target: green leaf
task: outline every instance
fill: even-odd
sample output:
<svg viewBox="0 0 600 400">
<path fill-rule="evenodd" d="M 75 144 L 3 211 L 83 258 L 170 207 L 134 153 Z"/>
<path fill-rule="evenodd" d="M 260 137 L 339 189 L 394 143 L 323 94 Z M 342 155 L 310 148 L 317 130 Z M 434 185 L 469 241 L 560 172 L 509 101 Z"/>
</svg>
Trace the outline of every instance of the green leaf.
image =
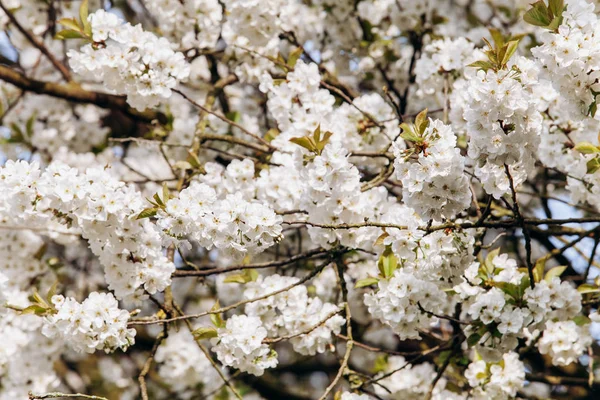
<svg viewBox="0 0 600 400">
<path fill-rule="evenodd" d="M 589 114 L 592 118 L 596 116 L 595 115 L 597 111 L 597 102 L 596 97 L 593 102 L 590 105 L 588 109 L 588 116 Z"/>
<path fill-rule="evenodd" d="M 378 268 L 382 277 L 388 279 L 392 277 L 394 273 L 398 266 L 398 260 L 392 251 L 391 246 L 387 246 L 383 253 L 380 257 L 378 263 Z"/>
<path fill-rule="evenodd" d="M 315 152 L 317 149 L 316 150 L 316 145 L 311 138 L 304 136 L 306 137 L 294 137 L 290 139 L 289 140 L 289 141 L 298 145 L 306 149 L 311 152 Z"/>
<path fill-rule="evenodd" d="M 264 138 L 267 142 L 270 142 L 276 138 L 280 133 L 280 131 L 276 128 L 272 128 L 268 130 L 265 135 Z"/>
<path fill-rule="evenodd" d="M 78 32 L 80 31 L 80 27 L 76 20 L 73 18 L 62 18 L 57 21 L 58 24 L 65 26 L 65 27 Z"/>
<path fill-rule="evenodd" d="M 543 279 L 545 268 L 545 266 L 547 259 L 546 257 L 542 257 L 536 261 L 533 271 L 534 280 L 536 283 L 541 281 Z"/>
<path fill-rule="evenodd" d="M 561 25 L 563 20 L 562 16 L 560 17 L 555 17 L 551 22 L 546 28 L 550 30 L 551 31 L 557 31 L 559 26 Z"/>
<path fill-rule="evenodd" d="M 421 141 L 421 137 L 420 137 L 414 132 L 412 127 L 408 124 L 407 123 L 403 123 L 399 126 L 402 130 L 401 136 L 404 140 L 414 142 L 419 142 Z"/>
<path fill-rule="evenodd" d="M 226 115 L 227 119 L 236 123 L 238 123 L 241 119 L 241 114 L 237 111 L 229 111 L 231 112 L 227 112 Z"/>
<path fill-rule="evenodd" d="M 586 283 L 585 283 L 581 285 L 576 289 L 582 294 L 591 293 L 596 293 L 600 292 L 600 288 L 598 286 Z"/>
<path fill-rule="evenodd" d="M 21 311 L 21 314 L 34 314 L 40 316 L 45 315 L 48 311 L 48 309 L 42 306 L 36 304 L 28 306 Z"/>
<path fill-rule="evenodd" d="M 34 112 L 27 121 L 26 124 L 26 130 L 29 140 L 33 135 L 33 127 L 36 120 L 36 115 Z"/>
<path fill-rule="evenodd" d="M 137 220 L 141 219 L 154 217 L 158 212 L 160 210 L 157 208 L 146 208 L 140 212 L 136 218 Z"/>
<path fill-rule="evenodd" d="M 197 329 L 192 332 L 193 335 L 196 340 L 208 339 L 213 338 L 218 336 L 216 328 L 212 327 L 202 327 Z"/>
<path fill-rule="evenodd" d="M 385 355 L 379 355 L 375 360 L 373 370 L 372 372 L 375 374 L 379 372 L 382 372 L 388 369 L 388 356 L 384 354 Z"/>
<path fill-rule="evenodd" d="M 374 243 L 374 246 L 383 246 L 384 242 L 384 241 L 389 235 L 388 233 L 384 231 L 376 240 Z"/>
<path fill-rule="evenodd" d="M 543 1 L 540 0 L 533 4 L 532 3 L 532 8 L 527 11 L 524 15 L 524 20 L 528 23 L 535 26 L 546 27 L 551 23 L 551 18 L 549 14 L 549 10 L 546 5 Z"/>
<path fill-rule="evenodd" d="M 586 163 L 587 171 L 588 174 L 591 174 L 595 173 L 599 168 L 600 170 L 600 159 L 597 157 L 594 158 L 587 161 L 589 162 Z"/>
<path fill-rule="evenodd" d="M 166 204 L 170 198 L 170 191 L 166 183 L 167 182 L 163 182 L 162 190 L 163 198 L 163 202 Z"/>
<path fill-rule="evenodd" d="M 22 142 L 26 139 L 21 128 L 14 122 L 10 124 L 11 130 L 11 138 L 18 142 Z"/>
<path fill-rule="evenodd" d="M 486 71 L 490 69 L 493 69 L 494 66 L 488 61 L 479 60 L 468 65 L 466 66 L 476 68 L 481 70 Z"/>
<path fill-rule="evenodd" d="M 355 287 L 356 288 L 360 288 L 369 286 L 377 284 L 379 281 L 379 279 L 373 277 L 369 277 L 367 278 L 361 279 L 356 282 Z"/>
<path fill-rule="evenodd" d="M 48 291 L 46 297 L 48 304 L 52 304 L 51 298 L 57 293 L 58 283 L 58 281 L 55 281 Z"/>
<path fill-rule="evenodd" d="M 520 285 L 513 284 L 508 282 L 495 282 L 494 281 L 493 286 L 497 287 L 502 290 L 502 291 L 516 300 L 520 300 L 522 298 L 522 294 Z"/>
<path fill-rule="evenodd" d="M 564 272 L 567 268 L 567 266 L 558 266 L 550 269 L 546 274 L 544 278 L 545 282 L 549 282 L 555 277 L 560 277 Z"/>
<path fill-rule="evenodd" d="M 583 315 L 579 315 L 575 317 L 573 319 L 577 326 L 582 326 L 591 323 L 591 319 Z"/>
<path fill-rule="evenodd" d="M 469 347 L 473 347 L 474 346 L 481 340 L 482 336 L 480 333 L 476 332 L 472 334 L 467 338 L 467 343 Z"/>
<path fill-rule="evenodd" d="M 423 134 L 427 127 L 429 122 L 427 116 L 428 109 L 426 108 L 417 115 L 415 119 L 415 125 L 420 135 L 424 135 Z"/>
<path fill-rule="evenodd" d="M 505 42 L 503 34 L 497 29 L 493 28 L 492 27 L 489 31 L 491 35 L 497 49 L 504 47 Z"/>
<path fill-rule="evenodd" d="M 197 155 L 191 151 L 189 151 L 186 160 L 193 168 L 200 169 L 202 168 L 202 166 L 199 159 Z"/>
<path fill-rule="evenodd" d="M 556 17 L 562 16 L 563 11 L 565 7 L 564 4 L 564 0 L 549 0 L 549 9 L 552 14 Z"/>
<path fill-rule="evenodd" d="M 320 142 L 321 138 L 321 128 L 319 123 L 313 133 L 313 139 L 315 143 L 316 143 Z"/>
<path fill-rule="evenodd" d="M 225 326 L 225 322 L 222 317 L 220 313 L 211 313 L 210 316 L 211 321 L 216 328 L 220 328 Z M 213 311 L 220 309 L 220 305 L 218 299 L 217 301 L 210 310 Z"/>
<path fill-rule="evenodd" d="M 301 56 L 303 52 L 303 47 L 299 47 L 295 49 L 289 54 L 287 65 L 293 68 L 296 64 L 298 60 Z"/>
<path fill-rule="evenodd" d="M 600 149 L 596 146 L 588 142 L 580 142 L 573 148 L 577 151 L 583 154 L 592 154 L 600 152 Z"/>
<path fill-rule="evenodd" d="M 319 154 L 320 154 L 325 147 L 329 142 L 330 137 L 334 134 L 333 133 L 329 131 L 326 131 L 324 134 L 322 139 L 318 142 L 316 144 L 317 149 Z"/>
<path fill-rule="evenodd" d="M 238 283 L 243 284 L 249 282 L 248 277 L 244 274 L 234 274 L 226 277 L 223 282 L 226 283 Z"/>
<path fill-rule="evenodd" d="M 57 32 L 54 38 L 58 40 L 75 39 L 83 39 L 87 37 L 83 35 L 83 34 L 77 31 L 66 29 L 68 30 L 64 30 Z"/>
<path fill-rule="evenodd" d="M 485 267 L 489 274 L 493 273 L 495 269 L 495 267 L 493 263 L 494 258 L 498 256 L 500 251 L 500 248 L 496 248 L 488 253 L 484 262 Z"/>
<path fill-rule="evenodd" d="M 88 20 L 88 0 L 83 0 L 80 6 L 79 10 L 79 14 L 81 22 L 81 24 L 85 33 L 88 33 L 91 37 L 91 28 L 90 24 Z M 89 34 L 88 32 L 89 29 Z"/>
<path fill-rule="evenodd" d="M 502 66 L 506 65 L 512 56 L 516 51 L 518 47 L 519 42 L 518 40 L 514 40 L 509 42 L 508 42 L 506 46 L 506 50 L 504 55 L 502 59 Z"/>
<path fill-rule="evenodd" d="M 165 204 L 160 197 L 158 193 L 156 193 L 153 195 L 154 201 L 155 199 L 156 204 L 162 208 L 164 208 L 166 206 Z"/>
</svg>

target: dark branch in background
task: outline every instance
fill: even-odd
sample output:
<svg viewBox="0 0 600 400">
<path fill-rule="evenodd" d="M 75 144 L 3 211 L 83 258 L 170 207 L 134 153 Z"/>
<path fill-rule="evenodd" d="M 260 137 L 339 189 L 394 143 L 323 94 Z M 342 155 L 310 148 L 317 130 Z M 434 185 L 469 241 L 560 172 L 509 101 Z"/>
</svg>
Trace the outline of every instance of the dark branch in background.
<svg viewBox="0 0 600 400">
<path fill-rule="evenodd" d="M 60 73 L 67 82 L 71 81 L 71 76 L 70 72 L 65 65 L 60 62 L 54 56 L 39 39 L 36 38 L 34 34 L 25 28 L 21 25 L 10 11 L 6 8 L 4 4 L 0 0 L 0 7 L 5 13 L 10 20 L 13 25 L 25 36 L 30 43 L 46 56 L 53 65 Z"/>
<path fill-rule="evenodd" d="M 93 104 L 99 107 L 109 109 L 121 111 L 132 118 L 139 121 L 148 122 L 157 121 L 161 123 L 167 123 L 167 117 L 163 114 L 159 112 L 149 110 L 141 112 L 127 105 L 125 97 L 85 90 L 78 85 L 73 83 L 67 84 L 60 84 L 35 80 L 27 77 L 10 68 L 0 65 L 0 79 L 17 87 L 25 91 L 40 94 L 47 95 L 70 101 L 77 103 L 88 104 Z"/>
<path fill-rule="evenodd" d="M 515 187 L 509 166 L 505 163 L 505 171 L 509 181 L 513 202 L 513 208 L 515 216 L 519 223 L 525 239 L 526 259 L 527 267 L 530 281 L 530 285 L 532 289 L 535 287 L 535 282 L 533 272 L 534 267 L 531 258 L 531 239 L 528 228 L 525 223 L 520 211 Z"/>
</svg>

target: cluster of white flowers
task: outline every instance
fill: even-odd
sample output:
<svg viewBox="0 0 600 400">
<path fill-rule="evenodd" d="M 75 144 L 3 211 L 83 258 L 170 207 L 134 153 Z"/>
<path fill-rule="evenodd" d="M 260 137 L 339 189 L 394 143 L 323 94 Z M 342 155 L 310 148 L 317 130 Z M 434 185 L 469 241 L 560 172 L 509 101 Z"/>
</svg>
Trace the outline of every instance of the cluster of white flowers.
<svg viewBox="0 0 600 400">
<path fill-rule="evenodd" d="M 397 136 L 399 132 L 398 123 L 398 119 L 394 112 L 393 108 L 377 93 L 363 95 L 354 99 L 351 104 L 345 103 L 335 109 L 332 118 L 334 122 L 334 128 L 337 135 L 341 133 L 344 135 L 343 143 L 346 148 L 355 151 L 379 151 L 383 148 L 386 148 Z M 367 160 L 362 160 L 361 164 L 370 162 Z"/>
<path fill-rule="evenodd" d="M 562 14 L 562 22 L 556 31 L 545 31 L 539 35 L 541 45 L 532 49 L 533 54 L 548 73 L 556 89 L 565 101 L 563 105 L 573 118 L 588 114 L 590 105 L 595 101 L 595 96 L 592 91 L 600 91 L 600 85 L 598 81 L 600 77 L 600 69 L 597 62 L 600 56 L 600 46 L 596 38 L 599 32 L 598 18 L 595 12 L 595 3 L 584 0 L 569 0 L 565 2 L 566 7 Z"/>
<path fill-rule="evenodd" d="M 478 400 L 490 399 L 499 400 L 503 400 L 514 398 L 519 390 L 523 388 L 524 384 L 525 376 L 524 364 L 519 360 L 519 354 L 510 352 L 503 355 L 502 360 L 496 363 L 486 363 L 484 360 L 480 359 L 469 364 L 468 368 L 465 372 L 465 376 L 473 389 L 472 398 Z"/>
<path fill-rule="evenodd" d="M 209 249 L 215 247 L 234 259 L 241 259 L 248 255 L 254 255 L 273 245 L 280 237 L 282 229 L 281 223 L 282 219 L 269 207 L 255 201 L 249 202 L 242 197 L 242 193 L 230 194 L 220 199 L 213 188 L 204 183 L 192 182 L 189 187 L 181 191 L 178 198 L 170 199 L 166 204 L 165 210 L 160 212 L 158 223 L 170 237 L 180 238 L 187 235 L 202 246 Z"/>
<path fill-rule="evenodd" d="M 447 296 L 436 284 L 416 278 L 413 274 L 405 272 L 401 267 L 390 280 L 380 280 L 378 284 L 378 292 L 365 294 L 365 305 L 369 308 L 369 313 L 391 327 L 401 340 L 420 338 L 419 330 L 428 328 L 438 319 L 432 315 L 441 315 L 447 303 Z"/>
<path fill-rule="evenodd" d="M 43 95 L 25 94 L 22 99 L 15 101 L 12 112 L 2 119 L 2 125 L 11 129 L 11 143 L 18 144 L 22 146 L 33 146 L 43 152 L 45 157 L 49 157 L 56 153 L 62 147 L 78 153 L 90 151 L 94 146 L 99 146 L 103 144 L 109 131 L 107 127 L 101 127 L 101 118 L 107 115 L 106 111 L 91 105 L 78 105 L 71 108 L 68 102 Z"/>
<path fill-rule="evenodd" d="M 397 204 L 388 208 L 380 221 L 386 223 L 404 225 L 407 229 L 387 228 L 383 234 L 383 245 L 390 246 L 393 252 L 399 259 L 406 271 L 423 280 L 447 287 L 460 278 L 465 270 L 473 261 L 473 251 L 474 237 L 467 231 L 449 231 L 437 230 L 427 235 L 419 228 L 426 224 L 413 209 L 401 204 Z"/>
<path fill-rule="evenodd" d="M 140 111 L 155 106 L 163 99 L 169 98 L 179 81 L 186 79 L 190 72 L 190 67 L 182 53 L 173 51 L 168 39 L 160 38 L 149 32 L 144 31 L 141 25 L 134 26 L 121 20 L 114 14 L 99 9 L 88 17 L 92 30 L 93 43 L 87 44 L 78 51 L 71 49 L 68 53 L 71 66 L 75 72 L 102 81 L 106 88 L 119 94 L 126 94 L 128 103 Z"/>
<path fill-rule="evenodd" d="M 93 292 L 80 304 L 73 298 L 56 295 L 51 299 L 55 312 L 45 317 L 42 331 L 45 336 L 52 338 L 58 337 L 66 342 L 76 351 L 91 353 L 97 350 L 104 350 L 107 354 L 119 348 L 125 350 L 134 343 L 135 330 L 126 328 L 129 317 L 129 313 L 125 310 L 119 309 L 117 301 L 111 293 Z"/>
<path fill-rule="evenodd" d="M 342 316 L 333 314 L 339 311 L 339 307 L 331 303 L 325 303 L 318 297 L 309 297 L 306 286 L 298 285 L 289 290 L 262 300 L 247 304 L 245 311 L 247 315 L 259 317 L 270 336 L 289 336 L 298 335 L 289 340 L 295 351 L 301 354 L 310 355 L 324 352 L 327 345 L 331 343 L 334 334 L 338 334 L 345 320 Z M 281 276 L 276 274 L 265 277 L 259 277 L 257 281 L 247 284 L 243 298 L 247 300 L 263 296 L 268 293 L 272 293 L 298 283 L 299 278 Z M 306 335 L 300 333 L 311 330 Z"/>
<path fill-rule="evenodd" d="M 540 353 L 549 355 L 552 359 L 552 364 L 559 366 L 563 366 L 571 364 L 587 351 L 588 346 L 592 345 L 592 339 L 589 329 L 589 325 L 578 326 L 575 321 L 568 320 L 566 321 L 550 321 L 546 324 L 546 328 L 543 333 L 537 344 Z"/>
<path fill-rule="evenodd" d="M 553 321 L 569 321 L 581 312 L 581 294 L 568 282 L 561 282 L 559 277 L 539 281 L 531 288 L 526 273 L 519 271 L 516 262 L 504 254 L 492 253 L 483 264 L 473 263 L 465 273 L 463 282 L 453 287 L 463 302 L 463 311 L 476 323 L 467 328 L 467 334 L 472 335 L 478 351 L 484 360 L 490 362 L 498 362 L 504 352 L 514 350 L 518 344 L 518 339 L 536 335 Z M 485 282 L 493 282 L 492 287 L 485 287 Z"/>
<path fill-rule="evenodd" d="M 34 315 L 22 314 L 10 309 L 6 305 L 22 308 L 32 305 L 28 297 L 34 293 L 30 285 L 33 280 L 39 281 L 44 289 L 50 286 L 55 278 L 40 255 L 45 245 L 41 237 L 30 231 L 17 231 L 1 230 L 0 235 L 0 344 L 0 400 L 25 399 L 29 391 L 43 392 L 57 387 L 60 381 L 53 367 L 54 362 L 59 358 L 62 345 L 60 341 L 47 338 L 41 334 L 42 320 Z"/>
<path fill-rule="evenodd" d="M 157 349 L 154 360 L 159 364 L 158 371 L 159 376 L 171 385 L 172 389 L 185 398 L 192 398 L 199 383 L 202 383 L 202 393 L 207 394 L 212 392 L 220 387 L 221 382 L 218 374 L 205 355 L 196 344 L 192 335 L 188 330 L 183 329 L 178 331 L 171 330 L 166 338 Z"/>
<path fill-rule="evenodd" d="M 0 203 L 0 214 L 9 221 L 19 224 L 27 224 L 32 227 L 48 227 L 48 221 L 60 222 L 64 226 L 77 227 L 105 268 L 105 276 L 110 289 L 119 297 L 133 295 L 140 286 L 151 293 L 163 290 L 169 283 L 174 266 L 163 253 L 159 229 L 147 220 L 136 219 L 136 215 L 143 209 L 144 201 L 133 186 L 128 186 L 112 177 L 107 170 L 99 168 L 89 169 L 83 174 L 61 163 L 53 163 L 42 172 L 37 163 L 17 162 L 9 161 L 0 171 L 0 191 L 7 194 Z"/>
<path fill-rule="evenodd" d="M 404 399 L 419 399 L 427 397 L 431 389 L 431 384 L 436 374 L 434 365 L 427 362 L 411 365 L 403 356 L 392 356 L 387 359 L 385 369 L 378 375 L 385 375 L 377 381 L 381 384 L 374 386 L 375 393 L 383 398 Z M 436 384 L 431 395 L 431 400 L 464 400 L 465 397 L 451 391 L 446 388 L 448 381 L 442 377 Z"/>
<path fill-rule="evenodd" d="M 538 101 L 539 97 L 532 95 L 532 89 L 536 84 L 525 78 L 526 73 L 519 70 L 520 65 L 518 61 L 513 69 L 491 70 L 467 71 L 467 87 L 454 87 L 455 96 L 462 97 L 462 117 L 466 122 L 466 128 L 469 138 L 468 155 L 474 165 L 474 173 L 480 180 L 485 191 L 497 198 L 510 191 L 510 184 L 505 165 L 509 170 L 515 187 L 522 183 L 533 170 L 535 166 L 534 155 L 538 147 L 542 124 L 542 116 L 538 109 L 540 105 Z"/>
<path fill-rule="evenodd" d="M 428 96 L 437 95 L 442 106 L 444 99 L 443 95 L 445 90 L 448 93 L 456 79 L 462 76 L 462 72 L 465 66 L 478 57 L 473 44 L 463 37 L 453 39 L 447 38 L 434 41 L 423 48 L 423 53 L 417 62 L 415 68 L 416 82 L 420 88 L 419 96 Z"/>
<path fill-rule="evenodd" d="M 227 14 L 226 22 L 223 26 L 222 34 L 225 41 L 233 47 L 232 51 L 235 56 L 245 61 L 237 66 L 236 73 L 243 78 L 256 80 L 264 70 L 268 69 L 273 66 L 265 57 L 276 57 L 278 53 L 279 34 L 283 32 L 280 13 L 285 2 L 281 0 L 269 0 L 265 1 L 253 0 L 240 1 L 228 0 L 224 4 Z M 255 51 L 258 55 L 250 52 Z"/>
<path fill-rule="evenodd" d="M 555 320 L 568 320 L 579 314 L 582 308 L 581 302 L 583 297 L 570 283 L 565 281 L 561 282 L 560 278 L 555 277 L 550 280 L 544 280 L 537 283 L 534 289 L 528 288 L 523 295 L 525 299 L 536 323 Z"/>
<path fill-rule="evenodd" d="M 276 351 L 270 349 L 268 345 L 262 343 L 267 336 L 267 331 L 262 325 L 260 318 L 252 316 L 240 315 L 234 315 L 226 321 L 226 326 L 218 328 L 218 337 L 212 340 L 214 345 L 212 349 L 223 364 L 257 376 L 261 376 L 266 368 L 274 368 L 278 363 Z"/>
<path fill-rule="evenodd" d="M 433 218 L 437 220 L 444 218 L 450 218 L 469 207 L 471 200 L 471 194 L 467 177 L 464 173 L 464 159 L 456 145 L 456 137 L 449 125 L 445 125 L 442 121 L 429 119 L 429 123 L 422 136 L 417 146 L 418 150 L 405 150 L 403 140 L 399 146 L 396 141 L 393 147 L 395 158 L 394 162 L 396 177 L 402 182 L 404 203 L 415 210 L 424 218 Z"/>
<path fill-rule="evenodd" d="M 221 6 L 217 0 L 199 0 L 182 2 L 175 0 L 151 0 L 145 3 L 151 13 L 156 16 L 162 33 L 175 43 L 180 44 L 182 49 L 199 48 L 209 48 L 215 46 L 219 37 L 220 31 L 220 26 L 223 15 L 223 11 Z"/>
</svg>

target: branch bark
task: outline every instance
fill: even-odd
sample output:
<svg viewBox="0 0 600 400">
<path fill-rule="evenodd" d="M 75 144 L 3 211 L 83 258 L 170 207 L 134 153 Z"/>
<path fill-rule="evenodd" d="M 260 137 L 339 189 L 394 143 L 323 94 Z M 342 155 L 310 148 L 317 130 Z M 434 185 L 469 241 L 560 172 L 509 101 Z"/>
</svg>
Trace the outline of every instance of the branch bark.
<svg viewBox="0 0 600 400">
<path fill-rule="evenodd" d="M 109 109 L 118 110 L 123 112 L 127 115 L 136 120 L 144 122 L 151 122 L 155 120 L 161 123 L 167 123 L 167 117 L 163 114 L 159 112 L 149 110 L 142 112 L 130 107 L 126 102 L 126 97 L 85 90 L 75 83 L 63 84 L 34 80 L 8 67 L 0 65 L 0 79 L 17 87 L 25 91 L 39 94 L 43 94 L 82 104 L 93 104 L 99 107 Z"/>
</svg>

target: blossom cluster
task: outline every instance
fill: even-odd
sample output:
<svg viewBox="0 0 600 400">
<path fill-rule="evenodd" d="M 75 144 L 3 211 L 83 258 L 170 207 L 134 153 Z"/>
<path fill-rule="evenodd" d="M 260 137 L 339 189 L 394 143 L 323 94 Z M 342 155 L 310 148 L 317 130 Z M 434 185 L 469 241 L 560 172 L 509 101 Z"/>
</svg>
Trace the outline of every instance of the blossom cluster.
<svg viewBox="0 0 600 400">
<path fill-rule="evenodd" d="M 160 38 L 149 32 L 144 31 L 141 25 L 134 26 L 121 20 L 114 14 L 100 10 L 88 16 L 91 25 L 93 42 L 82 47 L 79 51 L 70 50 L 68 54 L 71 66 L 75 72 L 101 80 L 107 89 L 119 94 L 125 94 L 129 104 L 140 110 L 156 106 L 161 100 L 169 98 L 179 81 L 187 79 L 191 69 L 182 53 L 173 51 L 168 39 Z"/>
<path fill-rule="evenodd" d="M 510 352 L 503 355 L 502 360 L 497 363 L 488 363 L 480 359 L 471 363 L 464 374 L 473 390 L 472 398 L 477 399 L 503 399 L 514 398 L 519 390 L 523 388 L 524 384 L 525 376 L 524 366 L 517 353 Z"/>
<path fill-rule="evenodd" d="M 510 179 L 516 187 L 526 180 L 528 174 L 532 173 L 535 165 L 534 155 L 537 150 L 541 134 L 542 116 L 538 109 L 538 97 L 533 95 L 533 87 L 538 82 L 525 79 L 527 68 L 532 67 L 524 61 L 520 64 L 518 60 L 512 69 L 468 71 L 466 87 L 455 87 L 454 92 L 456 96 L 462 96 L 462 117 L 466 122 L 466 128 L 469 138 L 468 156 L 474 166 L 474 173 L 480 180 L 485 191 L 497 198 L 510 191 Z"/>
<path fill-rule="evenodd" d="M 178 331 L 170 331 L 167 337 L 157 349 L 154 359 L 159 364 L 158 373 L 160 377 L 171 384 L 173 389 L 181 396 L 191 397 L 199 382 L 202 384 L 203 393 L 207 394 L 219 388 L 220 384 L 218 373 L 212 367 L 206 356 L 194 342 L 194 339 L 191 333 L 185 330 Z"/>
<path fill-rule="evenodd" d="M 571 322 L 581 312 L 581 295 L 569 282 L 563 282 L 556 276 L 539 281 L 531 289 L 527 275 L 518 269 L 516 262 L 504 254 L 500 255 L 496 253 L 490 254 L 483 264 L 473 263 L 466 271 L 463 283 L 455 286 L 455 290 L 462 299 L 464 312 L 476 323 L 468 329 L 479 353 L 484 360 L 490 362 L 497 362 L 504 352 L 514 350 L 518 344 L 518 339 L 535 338 L 542 332 L 546 339 L 537 343 L 544 353 L 552 351 L 548 345 L 548 341 L 553 341 L 561 334 L 563 326 L 562 321 Z M 568 342 L 562 341 L 555 353 L 562 352 L 563 361 L 558 356 L 553 358 L 553 362 L 558 363 L 569 361 L 580 355 L 589 339 L 589 332 L 584 329 L 575 329 L 576 334 Z M 492 282 L 492 286 L 486 286 L 485 282 Z"/>
<path fill-rule="evenodd" d="M 70 345 L 75 351 L 92 353 L 99 349 L 109 353 L 119 348 L 125 350 L 130 346 L 134 344 L 135 330 L 127 327 L 127 323 L 129 319 L 129 313 L 125 310 L 119 309 L 117 301 L 112 294 L 92 292 L 81 304 L 72 298 L 59 295 L 53 296 L 51 300 L 55 310 L 49 315 L 45 317 L 42 333 L 51 338 L 58 337 Z"/>
<path fill-rule="evenodd" d="M 395 333 L 403 340 L 420 338 L 419 329 L 426 329 L 437 320 L 435 316 L 443 313 L 444 307 L 447 303 L 446 295 L 438 286 L 433 283 L 419 279 L 400 268 L 389 281 L 381 280 L 378 284 L 378 292 L 365 294 L 365 305 L 369 308 L 369 312 L 373 317 L 381 320 L 392 327 Z"/>
<path fill-rule="evenodd" d="M 164 210 L 159 217 L 159 224 L 168 235 L 177 238 L 187 235 L 202 246 L 209 249 L 215 247 L 235 259 L 241 259 L 248 255 L 260 253 L 275 243 L 281 234 L 281 219 L 271 208 L 255 201 L 247 201 L 243 198 L 241 193 L 229 194 L 223 198 L 218 198 L 216 192 L 211 187 L 204 183 L 193 182 L 189 187 L 181 191 L 178 198 L 169 199 Z"/>
<path fill-rule="evenodd" d="M 234 315 L 226 321 L 226 325 L 218 329 L 218 337 L 213 339 L 213 346 L 212 350 L 216 353 L 218 358 L 223 364 L 257 376 L 263 375 L 265 369 L 272 368 L 278 364 L 277 353 L 262 342 L 267 336 L 267 331 L 262 325 L 260 318 L 252 316 L 240 315 Z"/>
<path fill-rule="evenodd" d="M 110 289 L 119 297 L 132 296 L 140 286 L 151 293 L 163 290 L 169 283 L 174 266 L 163 253 L 159 229 L 148 221 L 135 218 L 143 208 L 144 201 L 133 186 L 128 186 L 112 177 L 107 170 L 99 168 L 88 169 L 84 174 L 61 163 L 52 163 L 43 172 L 38 163 L 17 162 L 9 161 L 0 171 L 0 190 L 7 194 L 0 204 L 0 214 L 9 221 L 32 226 L 43 226 L 52 220 L 62 226 L 78 228 L 88 242 L 93 253 L 97 255 L 105 269 L 105 277 Z"/>
<path fill-rule="evenodd" d="M 306 286 L 297 284 L 299 279 L 274 274 L 265 278 L 259 277 L 257 281 L 248 284 L 244 292 L 244 299 L 248 300 L 260 297 L 267 293 L 273 293 L 294 285 L 290 290 L 271 296 L 266 299 L 253 302 L 246 305 L 245 310 L 247 315 L 260 318 L 269 335 L 274 336 L 294 336 L 290 341 L 295 351 L 305 355 L 313 355 L 325 352 L 326 346 L 331 343 L 333 335 L 340 333 L 341 327 L 345 322 L 344 318 L 335 312 L 341 311 L 338 306 L 323 301 L 318 297 L 309 297 Z"/>
<path fill-rule="evenodd" d="M 31 0 L 5 0 L 0 23 L 5 32 L 0 73 L 0 303 L 0 400 L 42 397 L 93 390 L 108 398 L 287 398 L 475 400 L 593 396 L 599 374 L 596 344 L 600 290 L 596 257 L 600 201 L 600 120 L 596 98 L 600 93 L 600 20 L 592 0 L 543 0 L 529 5 L 520 0 L 288 0 L 148 0 L 132 3 L 78 0 L 37 4 Z M 567 375 L 570 385 L 557 385 Z"/>
<path fill-rule="evenodd" d="M 565 9 L 562 14 L 562 22 L 555 31 L 548 31 L 540 34 L 541 45 L 532 49 L 532 54 L 552 78 L 552 82 L 554 86 L 564 100 L 563 106 L 568 114 L 574 119 L 583 114 L 587 115 L 591 106 L 595 101 L 594 91 L 599 91 L 598 80 L 600 76 L 600 69 L 596 60 L 600 57 L 600 47 L 594 38 L 598 35 L 598 18 L 595 12 L 595 4 L 582 0 L 568 1 Z"/>
<path fill-rule="evenodd" d="M 463 174 L 464 168 L 464 159 L 456 145 L 456 138 L 449 125 L 445 125 L 441 121 L 430 119 L 416 146 L 418 150 L 414 151 L 404 149 L 404 142 L 400 145 L 395 144 L 394 148 L 395 159 L 394 163 L 396 176 L 402 182 L 403 190 L 403 199 L 406 205 L 414 209 L 424 218 L 433 218 L 440 221 L 442 217 L 450 218 L 467 208 L 470 204 L 471 198 L 467 177 Z"/>
</svg>

